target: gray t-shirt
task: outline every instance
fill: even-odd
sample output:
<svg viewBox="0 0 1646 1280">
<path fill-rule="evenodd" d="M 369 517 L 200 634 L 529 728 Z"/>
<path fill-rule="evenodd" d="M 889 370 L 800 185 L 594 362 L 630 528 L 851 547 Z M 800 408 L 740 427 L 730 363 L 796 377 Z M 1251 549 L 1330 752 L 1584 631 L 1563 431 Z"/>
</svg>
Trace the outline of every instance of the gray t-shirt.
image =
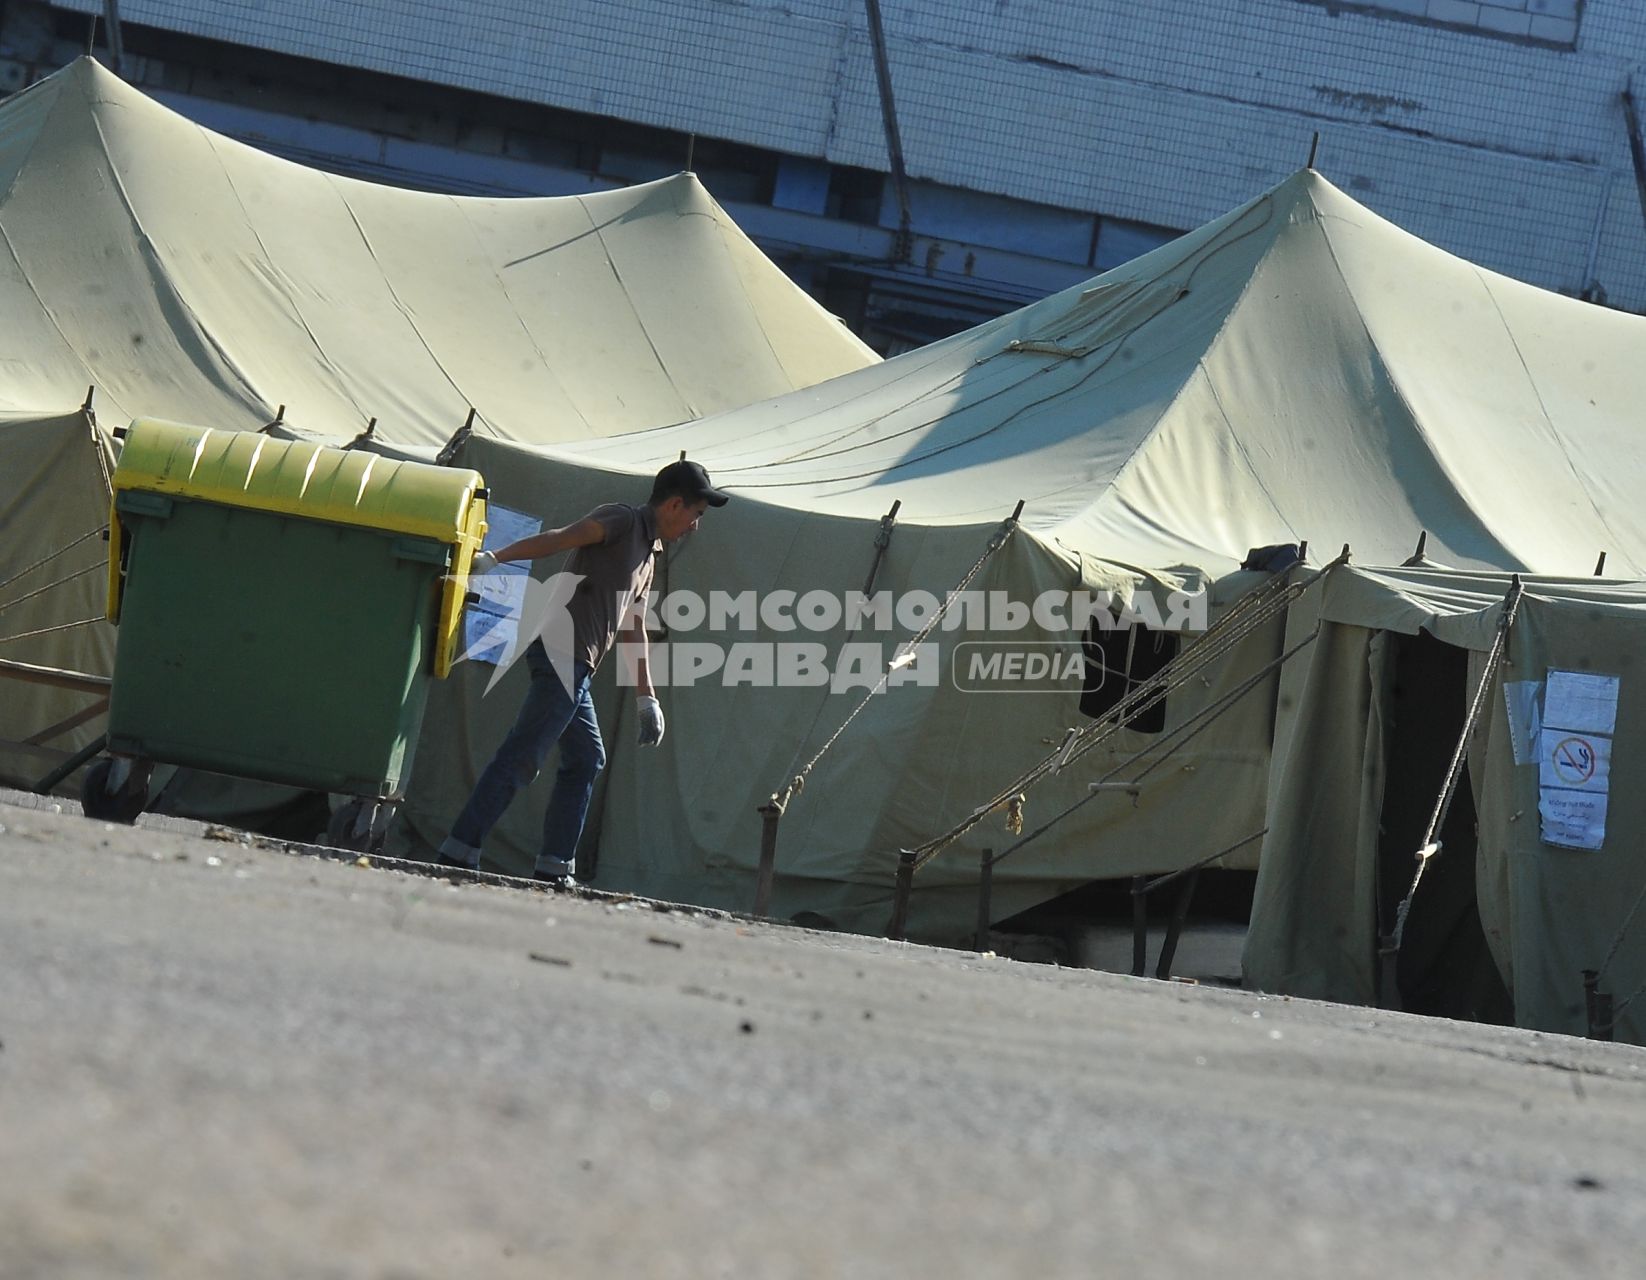
<svg viewBox="0 0 1646 1280">
<path fill-rule="evenodd" d="M 568 605 L 575 627 L 576 657 L 593 671 L 612 647 L 622 621 L 633 603 L 643 600 L 652 582 L 655 555 L 663 548 L 657 536 L 655 514 L 649 505 L 604 504 L 587 515 L 601 525 L 606 532 L 602 541 L 573 551 L 566 571 L 583 576 Z"/>
</svg>

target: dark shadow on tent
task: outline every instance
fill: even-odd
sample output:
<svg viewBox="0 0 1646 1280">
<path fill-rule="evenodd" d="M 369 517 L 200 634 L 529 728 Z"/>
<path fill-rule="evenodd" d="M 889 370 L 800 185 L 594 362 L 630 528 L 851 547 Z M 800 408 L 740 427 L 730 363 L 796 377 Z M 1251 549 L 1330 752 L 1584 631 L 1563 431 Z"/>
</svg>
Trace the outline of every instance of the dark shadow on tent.
<svg viewBox="0 0 1646 1280">
<path fill-rule="evenodd" d="M 1384 797 L 1380 818 L 1378 932 L 1387 937 L 1414 874 L 1414 861 L 1464 724 L 1470 693 L 1468 652 L 1423 633 L 1413 636 L 1388 634 L 1395 647 L 1389 717 Z M 1395 973 L 1403 1009 L 1413 1013 L 1513 1025 L 1513 1004 L 1490 952 L 1479 917 L 1476 894 L 1476 804 L 1466 770 L 1439 836 L 1442 848 L 1426 869 L 1409 911 Z"/>
</svg>

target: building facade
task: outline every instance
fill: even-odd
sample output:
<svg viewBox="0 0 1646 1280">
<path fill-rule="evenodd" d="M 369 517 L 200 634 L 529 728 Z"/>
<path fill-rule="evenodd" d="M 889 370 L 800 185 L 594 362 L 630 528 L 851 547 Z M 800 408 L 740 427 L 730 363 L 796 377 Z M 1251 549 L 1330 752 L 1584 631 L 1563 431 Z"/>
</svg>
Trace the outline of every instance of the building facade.
<svg viewBox="0 0 1646 1280">
<path fill-rule="evenodd" d="M 864 0 L 266 0 L 254 5 L 195 0 L 120 0 L 118 39 L 111 39 L 106 0 L 0 0 L 0 92 L 15 91 L 91 48 L 144 90 L 209 127 L 307 163 L 378 180 L 476 194 L 567 194 L 651 179 L 689 166 L 773 258 L 885 352 L 915 346 L 1101 272 L 1247 200 L 1309 162 L 1359 201 L 1422 237 L 1495 271 L 1608 305 L 1646 311 L 1646 149 L 1631 147 L 1631 79 L 1646 59 L 1646 7 L 1637 0 L 1152 0 L 880 0 L 910 217 L 904 229 Z"/>
</svg>

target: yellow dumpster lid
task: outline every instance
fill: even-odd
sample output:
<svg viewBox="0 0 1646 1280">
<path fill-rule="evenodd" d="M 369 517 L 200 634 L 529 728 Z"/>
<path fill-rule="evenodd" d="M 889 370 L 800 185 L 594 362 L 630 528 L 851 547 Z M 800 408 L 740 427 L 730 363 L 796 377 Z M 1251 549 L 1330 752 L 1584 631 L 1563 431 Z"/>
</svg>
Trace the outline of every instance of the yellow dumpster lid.
<svg viewBox="0 0 1646 1280">
<path fill-rule="evenodd" d="M 305 441 L 282 441 L 260 434 L 182 425 L 151 419 L 137 419 L 128 431 L 113 480 L 113 488 L 145 491 L 457 543 L 473 528 L 472 502 L 483 481 L 477 472 L 392 459 L 368 452 L 342 450 Z"/>
</svg>

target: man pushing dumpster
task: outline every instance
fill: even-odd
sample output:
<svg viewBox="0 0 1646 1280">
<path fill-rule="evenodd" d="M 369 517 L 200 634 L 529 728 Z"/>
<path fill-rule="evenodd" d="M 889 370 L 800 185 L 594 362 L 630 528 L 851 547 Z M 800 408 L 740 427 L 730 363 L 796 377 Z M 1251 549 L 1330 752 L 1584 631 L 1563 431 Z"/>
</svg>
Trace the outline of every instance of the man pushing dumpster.
<svg viewBox="0 0 1646 1280">
<path fill-rule="evenodd" d="M 596 668 L 618 640 L 633 658 L 640 746 L 658 745 L 664 734 L 664 716 L 650 680 L 644 610 L 658 551 L 696 528 L 707 507 L 724 507 L 730 496 L 714 488 L 704 468 L 684 458 L 659 470 L 646 505 L 604 504 L 570 525 L 545 531 L 475 556 L 472 572 L 483 573 L 503 561 L 533 560 L 572 550 L 565 579 L 577 582 L 558 617 L 570 616 L 569 635 L 539 634 L 523 650 L 532 682 L 514 724 L 484 771 L 438 852 L 442 864 L 475 870 L 484 838 L 518 792 L 536 778 L 552 746 L 559 742 L 560 760 L 544 821 L 543 841 L 533 872 L 538 881 L 568 884 L 595 781 L 606 759 L 589 687 Z"/>
</svg>

